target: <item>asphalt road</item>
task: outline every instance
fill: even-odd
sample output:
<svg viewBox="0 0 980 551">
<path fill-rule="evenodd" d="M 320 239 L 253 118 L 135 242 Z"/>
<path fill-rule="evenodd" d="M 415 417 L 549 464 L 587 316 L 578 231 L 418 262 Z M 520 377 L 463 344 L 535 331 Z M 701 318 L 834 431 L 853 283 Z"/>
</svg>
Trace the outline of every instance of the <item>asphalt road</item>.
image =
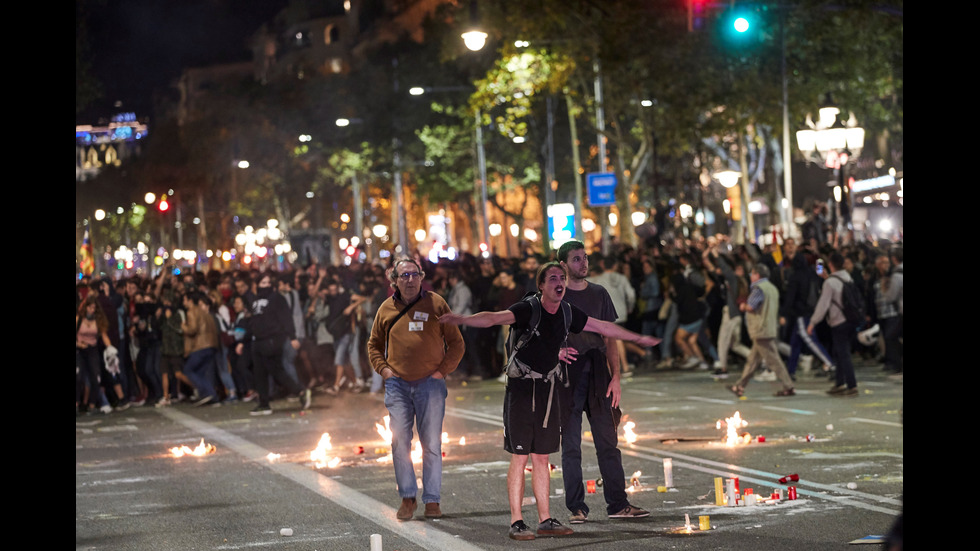
<svg viewBox="0 0 980 551">
<path fill-rule="evenodd" d="M 273 401 L 274 415 L 250 417 L 251 403 L 198 408 L 183 404 L 165 408 L 144 407 L 76 418 L 76 550 L 391 550 L 614 549 L 839 550 L 880 548 L 853 543 L 884 534 L 903 507 L 903 387 L 873 366 L 858 367 L 859 397 L 839 398 L 824 394 L 831 384 L 823 378 L 800 376 L 795 397 L 774 398 L 777 383 L 753 381 L 742 400 L 725 390 L 724 382 L 698 371 L 640 371 L 624 384 L 621 448 L 627 478 L 637 477 L 631 502 L 652 512 L 648 518 L 627 521 L 606 519 L 602 490 L 588 496 L 591 518 L 570 536 L 515 542 L 507 537 L 509 518 L 505 484 L 509 456 L 502 448 L 502 384 L 492 380 L 450 384 L 444 443 L 442 519 L 425 521 L 420 508 L 414 521 L 396 521 L 398 498 L 386 443 L 378 429 L 386 413 L 381 396 L 367 394 L 315 395 L 313 409 L 301 413 L 298 401 Z M 797 473 L 797 499 L 750 506 L 728 507 L 715 505 L 714 479 L 738 477 L 740 489 L 751 488 L 757 496 L 788 488 L 777 479 Z M 567 524 L 560 469 L 551 473 L 551 515 Z M 737 432 L 750 434 L 751 443 L 725 445 L 725 420 L 737 413 L 748 423 Z M 584 451 L 586 479 L 600 478 L 588 435 Z M 175 457 L 171 448 L 200 446 L 213 446 L 213 453 Z M 671 458 L 673 486 L 664 492 L 666 459 Z M 534 504 L 523 508 L 529 526 L 537 522 Z M 631 420 L 636 442 L 625 443 L 625 424 Z M 708 516 L 711 530 L 699 530 L 700 516 Z M 314 459 L 338 461 L 337 466 L 320 466 Z M 550 460 L 558 468 L 561 458 L 555 453 Z M 321 445 L 329 435 L 330 450 Z"/>
</svg>

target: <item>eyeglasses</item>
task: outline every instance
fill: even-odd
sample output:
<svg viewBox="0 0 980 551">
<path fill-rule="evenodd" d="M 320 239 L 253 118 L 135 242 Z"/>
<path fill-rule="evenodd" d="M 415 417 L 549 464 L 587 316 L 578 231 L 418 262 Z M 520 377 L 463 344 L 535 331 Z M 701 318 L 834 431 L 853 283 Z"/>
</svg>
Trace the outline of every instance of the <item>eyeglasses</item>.
<svg viewBox="0 0 980 551">
<path fill-rule="evenodd" d="M 421 273 L 417 272 L 407 272 L 402 274 L 398 275 L 399 278 L 404 281 L 410 281 L 417 278 L 421 278 Z"/>
</svg>

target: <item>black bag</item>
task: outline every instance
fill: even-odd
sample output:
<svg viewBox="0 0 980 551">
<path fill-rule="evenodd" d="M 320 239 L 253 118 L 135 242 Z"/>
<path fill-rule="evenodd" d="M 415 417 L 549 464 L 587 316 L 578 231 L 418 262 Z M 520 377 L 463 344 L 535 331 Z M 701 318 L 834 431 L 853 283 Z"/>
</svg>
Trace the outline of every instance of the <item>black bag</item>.
<svg viewBox="0 0 980 551">
<path fill-rule="evenodd" d="M 847 281 L 838 277 L 842 284 L 841 303 L 837 305 L 842 311 L 846 319 L 857 328 L 860 328 L 866 321 L 863 302 L 860 291 L 855 283 Z"/>
</svg>

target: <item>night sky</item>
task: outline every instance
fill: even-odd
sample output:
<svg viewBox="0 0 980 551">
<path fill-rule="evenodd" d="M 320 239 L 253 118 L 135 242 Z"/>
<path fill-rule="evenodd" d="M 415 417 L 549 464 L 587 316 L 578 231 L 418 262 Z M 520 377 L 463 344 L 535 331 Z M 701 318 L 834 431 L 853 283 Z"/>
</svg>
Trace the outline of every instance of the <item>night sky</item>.
<svg viewBox="0 0 980 551">
<path fill-rule="evenodd" d="M 89 39 L 91 68 L 104 89 L 104 97 L 85 114 L 76 117 L 76 123 L 95 122 L 91 117 L 104 116 L 120 111 L 133 112 L 139 117 L 151 115 L 153 91 L 164 92 L 169 84 L 179 76 L 183 69 L 228 62 L 244 61 L 250 58 L 247 40 L 264 22 L 269 21 L 286 4 L 286 0 L 75 0 L 85 5 L 86 20 L 76 22 L 78 26 L 85 25 Z M 112 107 L 117 100 L 122 103 L 122 108 Z"/>
</svg>

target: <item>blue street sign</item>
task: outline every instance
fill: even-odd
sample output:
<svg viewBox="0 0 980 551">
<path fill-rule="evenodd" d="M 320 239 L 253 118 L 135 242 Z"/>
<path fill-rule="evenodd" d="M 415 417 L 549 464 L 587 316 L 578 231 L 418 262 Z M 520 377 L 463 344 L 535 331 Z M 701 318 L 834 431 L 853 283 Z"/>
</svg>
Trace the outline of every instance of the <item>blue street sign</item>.
<svg viewBox="0 0 980 551">
<path fill-rule="evenodd" d="M 587 176 L 587 183 L 588 199 L 589 205 L 594 207 L 615 205 L 615 191 L 617 184 L 615 173 L 589 173 Z"/>
</svg>

